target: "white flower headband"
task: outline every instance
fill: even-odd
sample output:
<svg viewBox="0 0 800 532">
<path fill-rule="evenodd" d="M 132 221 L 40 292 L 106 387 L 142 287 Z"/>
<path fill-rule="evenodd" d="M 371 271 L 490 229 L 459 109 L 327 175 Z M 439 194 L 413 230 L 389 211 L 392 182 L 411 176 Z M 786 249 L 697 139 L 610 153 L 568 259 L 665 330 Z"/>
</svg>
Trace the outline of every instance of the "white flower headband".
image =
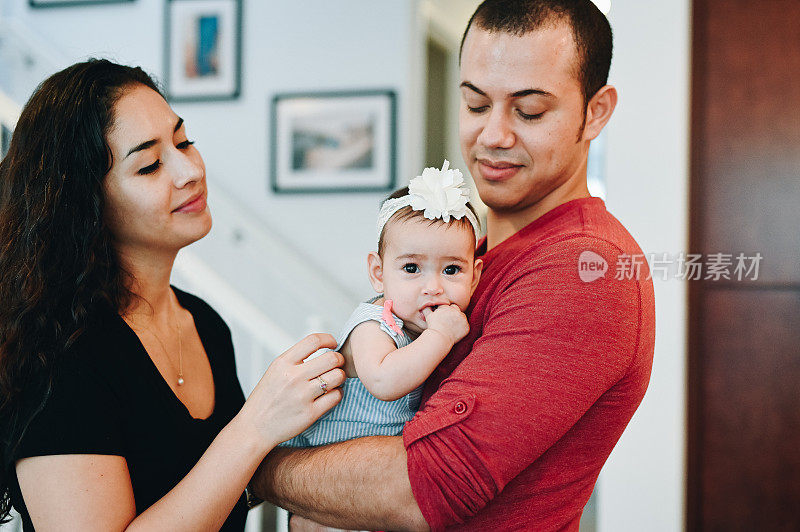
<svg viewBox="0 0 800 532">
<path fill-rule="evenodd" d="M 449 168 L 449 161 L 445 160 L 441 169 L 429 167 L 424 169 L 421 176 L 413 178 L 409 185 L 409 194 L 398 198 L 390 199 L 384 202 L 380 210 L 377 223 L 377 235 L 378 241 L 384 227 L 388 221 L 399 209 L 408 206 L 417 211 L 423 211 L 425 218 L 432 220 L 441 218 L 445 222 L 449 222 L 451 217 L 458 220 L 465 216 L 471 224 L 478 242 L 480 232 L 478 220 L 467 206 L 470 193 L 460 170 Z"/>
</svg>

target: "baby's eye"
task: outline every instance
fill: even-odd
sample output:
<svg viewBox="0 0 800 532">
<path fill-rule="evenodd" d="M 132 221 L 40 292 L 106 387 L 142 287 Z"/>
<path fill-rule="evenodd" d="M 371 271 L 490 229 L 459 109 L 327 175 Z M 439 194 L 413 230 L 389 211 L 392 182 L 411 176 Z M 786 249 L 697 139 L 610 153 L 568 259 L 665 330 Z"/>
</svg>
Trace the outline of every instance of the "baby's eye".
<svg viewBox="0 0 800 532">
<path fill-rule="evenodd" d="M 404 271 L 408 273 L 417 273 L 419 269 L 417 265 L 413 263 L 408 263 L 403 266 Z"/>
<path fill-rule="evenodd" d="M 458 273 L 462 270 L 460 266 L 454 265 L 450 265 L 446 267 L 443 270 L 446 275 L 454 275 Z"/>
</svg>

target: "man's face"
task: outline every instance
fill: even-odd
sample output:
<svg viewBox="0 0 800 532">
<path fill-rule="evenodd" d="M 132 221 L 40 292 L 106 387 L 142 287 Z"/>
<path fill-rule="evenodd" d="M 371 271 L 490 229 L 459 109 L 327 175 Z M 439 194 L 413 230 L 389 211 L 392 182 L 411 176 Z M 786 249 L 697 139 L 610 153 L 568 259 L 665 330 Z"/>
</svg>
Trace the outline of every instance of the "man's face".
<svg viewBox="0 0 800 532">
<path fill-rule="evenodd" d="M 558 24 L 518 36 L 502 32 L 491 33 L 474 26 L 470 29 L 464 44 L 461 61 L 461 80 L 460 141 L 463 154 L 482 200 L 495 212 L 517 212 L 546 203 L 545 198 L 585 196 L 585 172 L 589 143 L 582 133 L 584 102 L 577 74 L 577 54 L 571 30 L 567 24 Z"/>
</svg>

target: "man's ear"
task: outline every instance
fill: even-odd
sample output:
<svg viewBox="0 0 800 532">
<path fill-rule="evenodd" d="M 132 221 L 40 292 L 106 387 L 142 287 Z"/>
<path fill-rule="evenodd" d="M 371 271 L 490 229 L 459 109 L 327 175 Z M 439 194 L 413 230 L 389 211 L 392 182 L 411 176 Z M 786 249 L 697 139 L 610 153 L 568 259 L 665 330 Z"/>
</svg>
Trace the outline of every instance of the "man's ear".
<svg viewBox="0 0 800 532">
<path fill-rule="evenodd" d="M 383 275 L 382 260 L 376 252 L 370 252 L 367 259 L 368 265 L 368 274 L 370 282 L 374 290 L 378 293 L 382 293 L 384 292 L 382 279 Z"/>
<path fill-rule="evenodd" d="M 475 289 L 476 289 L 480 279 L 483 267 L 483 262 L 481 259 L 477 259 L 474 261 L 473 272 L 473 277 L 470 290 L 470 295 L 474 294 Z"/>
<path fill-rule="evenodd" d="M 593 140 L 598 136 L 611 117 L 616 106 L 618 95 L 614 86 L 606 85 L 597 91 L 588 103 L 586 111 L 586 120 L 583 135 L 583 140 Z"/>
</svg>

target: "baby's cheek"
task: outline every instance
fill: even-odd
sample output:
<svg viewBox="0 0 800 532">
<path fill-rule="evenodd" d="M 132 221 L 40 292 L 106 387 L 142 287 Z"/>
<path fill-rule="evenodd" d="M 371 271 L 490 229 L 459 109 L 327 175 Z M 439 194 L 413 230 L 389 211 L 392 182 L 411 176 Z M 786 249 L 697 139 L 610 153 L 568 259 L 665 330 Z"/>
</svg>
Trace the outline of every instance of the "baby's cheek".
<svg viewBox="0 0 800 532">
<path fill-rule="evenodd" d="M 469 304 L 470 298 L 470 286 L 466 285 L 462 290 L 460 290 L 458 295 L 453 302 L 457 304 L 459 308 L 463 311 L 465 311 Z"/>
</svg>

